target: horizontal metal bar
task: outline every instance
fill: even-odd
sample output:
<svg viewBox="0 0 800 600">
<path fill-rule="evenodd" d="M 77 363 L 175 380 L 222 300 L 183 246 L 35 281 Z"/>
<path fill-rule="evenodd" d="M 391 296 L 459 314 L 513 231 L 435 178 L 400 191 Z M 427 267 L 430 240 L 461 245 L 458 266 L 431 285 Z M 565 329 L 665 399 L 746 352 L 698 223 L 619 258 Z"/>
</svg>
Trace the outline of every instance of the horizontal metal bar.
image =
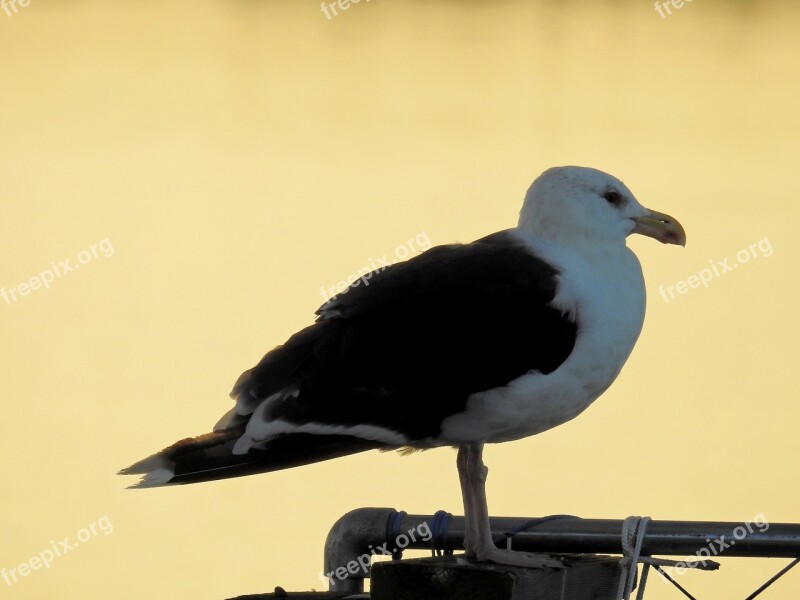
<svg viewBox="0 0 800 600">
<path fill-rule="evenodd" d="M 647 527 L 642 549 L 643 555 L 671 555 L 690 556 L 704 548 L 708 549 L 710 556 L 721 555 L 733 557 L 800 557 L 800 524 L 780 523 L 681 521 L 651 520 Z M 621 533 L 624 520 L 584 519 L 575 517 L 547 520 L 513 536 L 512 548 L 534 552 L 567 553 L 622 553 Z M 490 523 L 495 540 L 536 518 L 492 517 Z M 454 516 L 450 522 L 446 538 L 449 548 L 463 549 L 464 518 Z M 433 518 L 426 515 L 407 515 L 402 521 L 401 530 L 416 529 Z M 407 546 L 413 548 L 430 548 L 429 544 L 415 542 Z"/>
<path fill-rule="evenodd" d="M 363 588 L 362 580 L 369 575 L 365 568 L 347 570 L 347 565 L 375 554 L 405 549 L 431 549 L 431 541 L 424 539 L 430 530 L 450 550 L 462 550 L 464 538 L 464 517 L 450 517 L 446 530 L 433 531 L 435 521 L 433 515 L 407 515 L 388 508 L 362 508 L 347 513 L 330 529 L 325 548 L 325 573 L 335 573 L 338 568 L 341 576 L 331 579 L 335 591 L 357 591 Z M 800 557 L 800 524 L 755 522 L 667 521 L 653 520 L 648 523 L 642 549 L 642 555 L 664 555 L 691 556 L 699 552 L 705 557 Z M 512 549 L 534 552 L 560 554 L 622 554 L 622 520 L 586 519 L 575 517 L 544 518 L 492 517 L 490 521 L 492 533 L 499 545 L 503 544 L 504 534 L 515 531 L 534 521 L 538 521 L 528 529 L 515 534 L 512 539 Z"/>
</svg>

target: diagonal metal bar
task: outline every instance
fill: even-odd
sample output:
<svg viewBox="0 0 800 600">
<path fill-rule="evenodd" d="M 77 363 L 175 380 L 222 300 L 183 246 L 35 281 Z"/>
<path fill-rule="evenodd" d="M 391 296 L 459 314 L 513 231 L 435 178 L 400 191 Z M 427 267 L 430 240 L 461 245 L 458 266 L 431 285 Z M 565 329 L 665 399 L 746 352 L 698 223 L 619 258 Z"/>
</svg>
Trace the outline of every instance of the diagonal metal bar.
<svg viewBox="0 0 800 600">
<path fill-rule="evenodd" d="M 800 562 L 800 557 L 796 558 L 772 577 L 754 592 L 744 600 L 751 600 L 759 595 L 787 572 L 795 566 Z"/>
<path fill-rule="evenodd" d="M 698 600 L 693 596 L 665 571 L 658 565 L 653 565 L 656 570 L 665 578 L 681 591 L 685 596 L 691 600 Z"/>
</svg>

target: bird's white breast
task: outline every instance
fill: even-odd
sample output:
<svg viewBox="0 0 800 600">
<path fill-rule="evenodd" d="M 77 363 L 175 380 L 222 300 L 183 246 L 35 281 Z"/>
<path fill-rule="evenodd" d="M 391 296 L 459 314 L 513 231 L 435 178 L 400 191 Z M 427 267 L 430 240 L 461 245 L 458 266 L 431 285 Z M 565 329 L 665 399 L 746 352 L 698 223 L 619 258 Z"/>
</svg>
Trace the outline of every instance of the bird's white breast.
<svg viewBox="0 0 800 600">
<path fill-rule="evenodd" d="M 558 294 L 551 304 L 577 318 L 578 334 L 572 353 L 558 369 L 546 375 L 537 371 L 518 377 L 507 386 L 471 395 L 466 411 L 444 420 L 441 437 L 449 443 L 482 440 L 496 442 L 518 439 L 539 433 L 572 419 L 584 410 L 612 384 L 630 354 L 641 330 L 645 309 L 645 288 L 639 260 L 625 245 L 587 248 L 585 252 L 563 246 L 526 239 L 526 244 L 560 271 Z"/>
</svg>

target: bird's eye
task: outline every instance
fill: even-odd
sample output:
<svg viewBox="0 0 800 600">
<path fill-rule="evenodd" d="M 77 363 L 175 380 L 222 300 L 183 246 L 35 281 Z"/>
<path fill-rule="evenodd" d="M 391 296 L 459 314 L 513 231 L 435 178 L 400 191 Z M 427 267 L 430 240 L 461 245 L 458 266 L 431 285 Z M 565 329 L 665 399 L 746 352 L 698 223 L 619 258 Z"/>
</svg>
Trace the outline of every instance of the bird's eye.
<svg viewBox="0 0 800 600">
<path fill-rule="evenodd" d="M 615 206 L 619 205 L 622 200 L 622 195 L 616 190 L 612 189 L 607 191 L 606 191 L 603 197 L 606 201 Z"/>
</svg>

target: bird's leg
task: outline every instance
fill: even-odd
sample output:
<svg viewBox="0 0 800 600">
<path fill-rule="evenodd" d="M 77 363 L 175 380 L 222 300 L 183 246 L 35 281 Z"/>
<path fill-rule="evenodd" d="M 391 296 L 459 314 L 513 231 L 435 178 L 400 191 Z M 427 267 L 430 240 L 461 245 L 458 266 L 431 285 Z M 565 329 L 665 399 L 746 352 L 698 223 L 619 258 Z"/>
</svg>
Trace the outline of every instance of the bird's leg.
<svg viewBox="0 0 800 600">
<path fill-rule="evenodd" d="M 486 536 L 485 528 L 488 528 L 488 507 L 481 507 L 480 496 L 476 493 L 476 489 L 484 486 L 487 470 L 481 461 L 482 443 L 460 444 L 458 453 L 457 462 L 463 497 L 465 521 L 465 536 L 464 545 L 466 557 L 478 558 L 482 551 Z M 482 469 L 476 469 L 476 465 L 480 465 Z M 489 531 L 489 539 L 492 533 Z"/>
<path fill-rule="evenodd" d="M 467 555 L 473 557 L 482 562 L 490 562 L 504 565 L 535 568 L 554 567 L 558 568 L 564 566 L 559 562 L 551 559 L 546 555 L 540 555 L 497 548 L 492 540 L 485 486 L 488 470 L 482 460 L 483 443 L 462 444 L 459 448 L 458 463 L 465 508 L 465 548 Z"/>
<path fill-rule="evenodd" d="M 465 523 L 465 538 L 464 543 L 465 553 L 467 557 L 475 558 L 477 553 L 477 547 L 475 544 L 475 537 L 476 525 L 474 521 L 475 512 L 472 500 L 468 467 L 469 457 L 472 447 L 470 444 L 462 444 L 458 446 L 457 465 L 461 488 L 464 507 Z"/>
</svg>

